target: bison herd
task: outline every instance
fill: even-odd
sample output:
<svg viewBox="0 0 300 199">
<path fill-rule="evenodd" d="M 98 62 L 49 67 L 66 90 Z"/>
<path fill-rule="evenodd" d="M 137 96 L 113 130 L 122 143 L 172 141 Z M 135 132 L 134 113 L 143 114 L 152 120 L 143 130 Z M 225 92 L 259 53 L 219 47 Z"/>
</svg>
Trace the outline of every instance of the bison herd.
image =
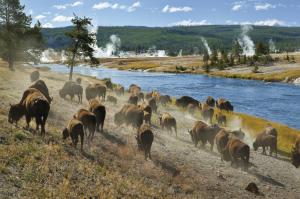
<svg viewBox="0 0 300 199">
<path fill-rule="evenodd" d="M 209 143 L 211 151 L 215 144 L 221 157 L 221 161 L 231 161 L 231 165 L 238 165 L 240 161 L 246 170 L 249 164 L 250 148 L 243 140 L 245 134 L 242 130 L 232 131 L 225 129 L 227 119 L 224 113 L 233 111 L 234 109 L 230 101 L 221 98 L 217 100 L 209 96 L 205 102 L 201 103 L 197 100 L 188 96 L 184 96 L 176 99 L 175 104 L 178 108 L 193 114 L 197 111 L 201 114 L 204 121 L 195 121 L 193 127 L 188 132 L 194 145 L 197 146 L 200 141 L 202 147 Z M 167 95 L 162 95 L 155 91 L 144 93 L 138 85 L 133 84 L 128 89 L 129 97 L 126 104 L 114 115 L 114 122 L 116 126 L 129 125 L 136 129 L 136 138 L 138 149 L 144 151 L 145 159 L 151 158 L 151 148 L 154 138 L 154 134 L 152 131 L 153 124 L 151 122 L 152 114 L 156 114 L 161 128 L 165 129 L 171 133 L 174 132 L 176 137 L 178 136 L 176 118 L 167 112 L 160 113 L 159 106 L 166 106 L 172 103 L 171 97 Z M 88 102 L 88 106 L 77 111 L 70 120 L 62 132 L 63 139 L 71 138 L 72 144 L 76 149 L 76 147 L 80 137 L 81 149 L 83 151 L 84 136 L 89 144 L 93 139 L 96 131 L 103 132 L 104 124 L 106 116 L 106 108 L 102 101 L 106 101 L 114 104 L 118 104 L 118 99 L 111 95 L 106 95 L 109 90 L 115 93 L 116 96 L 124 96 L 125 90 L 123 86 L 112 84 L 110 80 L 106 80 L 99 83 L 90 83 L 85 89 L 85 95 Z M 49 94 L 48 88 L 44 81 L 39 79 L 40 75 L 38 71 L 34 71 L 30 76 L 32 83 L 24 92 L 19 103 L 11 105 L 8 116 L 8 122 L 17 124 L 20 119 L 25 116 L 28 130 L 31 119 L 34 118 L 36 122 L 36 132 L 41 126 L 41 134 L 45 136 L 45 125 L 50 110 L 50 106 L 53 99 Z M 268 148 L 271 156 L 274 152 L 277 157 L 277 145 L 278 133 L 275 128 L 268 126 L 264 131 L 258 134 L 253 144 L 254 151 L 261 147 L 265 155 Z M 75 81 L 67 81 L 58 92 L 59 96 L 65 99 L 68 95 L 72 101 L 76 95 L 78 98 L 78 103 L 82 103 L 83 89 L 80 77 Z M 298 168 L 300 165 L 300 135 L 296 141 L 291 153 L 293 165 Z M 215 115 L 216 124 L 213 124 L 213 119 Z M 216 108 L 220 110 L 215 114 Z"/>
</svg>

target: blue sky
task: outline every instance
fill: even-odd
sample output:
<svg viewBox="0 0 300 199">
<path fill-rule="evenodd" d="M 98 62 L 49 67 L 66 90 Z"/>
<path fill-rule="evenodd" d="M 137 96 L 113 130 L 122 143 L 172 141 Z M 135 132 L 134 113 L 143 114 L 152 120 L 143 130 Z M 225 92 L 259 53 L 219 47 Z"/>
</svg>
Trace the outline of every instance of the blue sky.
<svg viewBox="0 0 300 199">
<path fill-rule="evenodd" d="M 98 25 L 109 26 L 129 25 L 144 26 L 163 26 L 184 25 L 188 26 L 195 25 L 224 24 L 247 24 L 277 26 L 300 26 L 300 0 L 243 0 L 239 1 L 227 0 L 132 0 L 40 0 L 21 0 L 21 4 L 25 5 L 27 13 L 32 15 L 33 21 L 40 20 L 44 27 L 60 27 L 70 25 L 70 20 L 75 12 L 79 16 L 87 16 L 93 18 L 93 23 Z"/>
</svg>

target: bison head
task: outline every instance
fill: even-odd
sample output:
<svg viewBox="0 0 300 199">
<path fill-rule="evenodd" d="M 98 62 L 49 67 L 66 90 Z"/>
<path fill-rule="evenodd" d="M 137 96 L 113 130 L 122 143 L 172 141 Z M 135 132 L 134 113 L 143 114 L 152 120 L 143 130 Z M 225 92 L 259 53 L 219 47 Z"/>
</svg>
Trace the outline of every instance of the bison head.
<svg viewBox="0 0 300 199">
<path fill-rule="evenodd" d="M 69 136 L 69 132 L 67 128 L 65 128 L 62 133 L 63 137 L 63 140 L 67 139 Z"/>
<path fill-rule="evenodd" d="M 24 114 L 24 109 L 22 105 L 21 104 L 17 104 L 11 105 L 10 103 L 10 108 L 8 116 L 8 122 L 11 123 L 16 122 L 16 123 L 21 119 Z"/>
<path fill-rule="evenodd" d="M 300 166 L 300 153 L 294 148 L 296 147 L 294 147 L 291 152 L 291 161 L 293 165 L 297 168 Z"/>
</svg>

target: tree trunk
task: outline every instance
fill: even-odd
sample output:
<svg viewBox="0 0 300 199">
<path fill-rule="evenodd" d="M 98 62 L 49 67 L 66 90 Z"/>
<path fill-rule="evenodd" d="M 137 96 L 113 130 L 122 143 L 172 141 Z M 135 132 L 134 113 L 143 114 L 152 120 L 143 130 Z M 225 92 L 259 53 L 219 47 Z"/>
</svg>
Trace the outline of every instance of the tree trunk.
<svg viewBox="0 0 300 199">
<path fill-rule="evenodd" d="M 10 48 L 9 50 L 8 54 L 9 52 L 8 59 L 9 69 L 13 71 L 14 69 L 14 61 L 12 51 Z"/>
<path fill-rule="evenodd" d="M 71 63 L 70 67 L 69 80 L 70 82 L 72 79 L 73 73 L 73 69 L 75 61 L 75 58 L 76 52 L 73 52 Z"/>
</svg>

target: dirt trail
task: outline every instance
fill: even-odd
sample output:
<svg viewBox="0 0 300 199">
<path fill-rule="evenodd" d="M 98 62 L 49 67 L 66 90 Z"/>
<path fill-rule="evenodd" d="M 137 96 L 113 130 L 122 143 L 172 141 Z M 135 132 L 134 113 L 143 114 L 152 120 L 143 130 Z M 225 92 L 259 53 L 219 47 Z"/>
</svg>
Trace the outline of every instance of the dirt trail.
<svg viewBox="0 0 300 199">
<path fill-rule="evenodd" d="M 125 97 L 119 98 L 116 106 L 105 102 L 108 114 L 105 123 L 103 134 L 97 133 L 96 138 L 90 147 L 85 144 L 85 153 L 81 154 L 66 146 L 59 140 L 54 141 L 63 146 L 66 153 L 85 164 L 104 165 L 110 169 L 119 173 L 125 179 L 135 178 L 142 185 L 150 189 L 149 195 L 142 195 L 138 192 L 141 188 L 132 188 L 136 184 L 129 184 L 123 195 L 118 192 L 117 196 L 137 197 L 142 198 L 152 197 L 168 198 L 254 198 L 253 194 L 244 190 L 248 183 L 255 182 L 265 198 L 300 198 L 300 170 L 293 167 L 286 157 L 279 156 L 277 159 L 269 156 L 261 155 L 261 151 L 255 152 L 251 150 L 251 166 L 247 172 L 231 167 L 229 163 L 221 162 L 220 157 L 215 148 L 211 153 L 208 146 L 204 148 L 193 146 L 187 130 L 191 128 L 195 119 L 171 106 L 165 108 L 159 107 L 160 112 L 167 111 L 174 115 L 178 122 L 178 139 L 174 135 L 161 130 L 158 126 L 157 115 L 153 116 L 153 129 L 155 136 L 152 152 L 153 160 L 144 161 L 143 155 L 136 150 L 135 129 L 126 126 L 116 127 L 113 122 L 113 116 L 127 100 L 128 93 Z M 41 78 L 45 80 L 54 99 L 51 105 L 51 111 L 46 128 L 48 134 L 57 136 L 51 139 L 59 139 L 61 130 L 76 111 L 82 107 L 88 107 L 85 99 L 83 105 L 59 98 L 58 92 L 67 76 L 63 74 L 56 74 L 49 71 L 41 71 Z M 30 68 L 18 68 L 16 72 L 7 72 L 5 67 L 0 67 L 0 73 L 5 74 L 0 76 L 0 106 L 3 117 L 0 124 L 8 125 L 4 118 L 7 113 L 9 103 L 17 102 L 20 98 L 24 89 L 30 84 L 29 77 Z M 92 78 L 84 77 L 82 83 L 84 87 L 91 81 L 98 81 Z M 7 194 L 4 190 L 0 190 L 0 196 Z M 24 121 L 19 125 L 24 127 Z M 0 181 L 0 187 L 5 182 Z M 73 189 L 79 189 L 74 184 Z M 81 176 L 86 179 L 90 176 Z"/>
</svg>

